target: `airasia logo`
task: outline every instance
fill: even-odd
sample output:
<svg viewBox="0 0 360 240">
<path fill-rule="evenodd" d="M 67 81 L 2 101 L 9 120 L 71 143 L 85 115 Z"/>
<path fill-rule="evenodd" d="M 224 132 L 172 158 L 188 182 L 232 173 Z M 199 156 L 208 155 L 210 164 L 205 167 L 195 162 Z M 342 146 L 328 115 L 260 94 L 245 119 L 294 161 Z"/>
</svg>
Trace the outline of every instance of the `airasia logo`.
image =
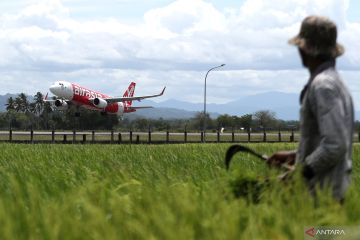
<svg viewBox="0 0 360 240">
<path fill-rule="evenodd" d="M 85 88 L 83 88 L 74 84 L 73 85 L 73 89 L 74 95 L 83 96 L 85 96 L 89 98 L 102 98 L 104 97 L 100 94 L 93 91 L 89 90 Z"/>
</svg>

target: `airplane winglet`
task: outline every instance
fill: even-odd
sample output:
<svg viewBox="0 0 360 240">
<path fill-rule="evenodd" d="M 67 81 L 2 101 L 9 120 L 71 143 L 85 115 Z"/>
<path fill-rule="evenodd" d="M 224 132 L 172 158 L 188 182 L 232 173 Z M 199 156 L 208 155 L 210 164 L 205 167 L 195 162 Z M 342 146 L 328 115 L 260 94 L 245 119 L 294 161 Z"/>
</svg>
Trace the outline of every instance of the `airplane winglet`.
<svg viewBox="0 0 360 240">
<path fill-rule="evenodd" d="M 166 88 L 166 86 L 165 86 L 160 94 L 160 96 L 163 95 L 164 92 Z"/>
</svg>

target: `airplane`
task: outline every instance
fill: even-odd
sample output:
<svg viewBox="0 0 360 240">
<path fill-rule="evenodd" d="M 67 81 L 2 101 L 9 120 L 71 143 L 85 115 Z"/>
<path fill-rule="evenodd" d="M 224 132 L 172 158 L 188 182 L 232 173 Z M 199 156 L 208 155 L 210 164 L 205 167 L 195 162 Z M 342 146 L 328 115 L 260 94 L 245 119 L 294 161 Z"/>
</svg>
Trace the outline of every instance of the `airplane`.
<svg viewBox="0 0 360 240">
<path fill-rule="evenodd" d="M 147 98 L 152 98 L 162 96 L 164 92 L 166 87 L 158 94 L 145 96 L 133 97 L 134 93 L 136 84 L 135 82 L 131 82 L 128 88 L 124 93 L 122 97 L 111 97 L 102 93 L 88 89 L 77 84 L 64 81 L 58 81 L 49 87 L 50 92 L 54 94 L 58 99 L 48 100 L 47 97 L 47 93 L 44 99 L 45 102 L 49 102 L 55 109 L 60 110 L 65 110 L 72 104 L 78 107 L 83 107 L 87 109 L 99 111 L 103 115 L 111 114 L 115 114 L 121 116 L 125 113 L 129 113 L 134 112 L 138 109 L 153 108 L 150 106 L 140 106 L 136 107 L 132 106 L 132 101 L 136 100 L 140 101 Z M 80 112 L 76 112 L 75 116 L 80 116 Z"/>
</svg>

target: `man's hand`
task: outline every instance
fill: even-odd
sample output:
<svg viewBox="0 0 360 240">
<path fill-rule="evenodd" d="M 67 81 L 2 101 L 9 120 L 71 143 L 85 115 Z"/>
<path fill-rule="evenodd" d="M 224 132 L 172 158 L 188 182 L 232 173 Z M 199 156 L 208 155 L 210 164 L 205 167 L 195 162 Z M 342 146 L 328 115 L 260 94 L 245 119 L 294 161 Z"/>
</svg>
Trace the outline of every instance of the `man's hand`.
<svg viewBox="0 0 360 240">
<path fill-rule="evenodd" d="M 309 180 L 313 178 L 315 174 L 314 173 L 314 172 L 310 166 L 309 165 L 305 165 L 302 170 L 302 173 L 305 178 Z"/>
<path fill-rule="evenodd" d="M 281 151 L 274 154 L 269 158 L 268 158 L 267 162 L 270 166 L 281 167 L 279 166 L 284 165 L 293 166 L 295 163 L 296 153 L 293 151 Z"/>
</svg>

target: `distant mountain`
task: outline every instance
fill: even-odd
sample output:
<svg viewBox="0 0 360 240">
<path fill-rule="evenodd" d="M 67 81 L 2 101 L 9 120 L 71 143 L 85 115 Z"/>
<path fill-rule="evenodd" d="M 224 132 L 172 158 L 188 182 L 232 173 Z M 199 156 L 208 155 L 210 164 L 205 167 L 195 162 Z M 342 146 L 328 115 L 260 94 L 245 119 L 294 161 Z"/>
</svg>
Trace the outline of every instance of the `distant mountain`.
<svg viewBox="0 0 360 240">
<path fill-rule="evenodd" d="M 299 98 L 298 94 L 285 93 L 279 92 L 268 92 L 264 93 L 258 94 L 240 98 L 237 100 L 223 104 L 207 104 L 207 111 L 213 113 L 220 114 L 239 115 L 237 116 L 246 114 L 253 113 L 260 110 L 270 110 L 275 112 L 277 117 L 278 118 L 286 120 L 297 120 L 299 117 L 299 111 L 300 107 L 298 98 Z M 203 111 L 204 103 L 192 103 L 172 99 L 158 103 L 151 101 L 144 101 L 142 102 L 151 105 L 158 108 L 172 108 L 198 112 Z"/>
<path fill-rule="evenodd" d="M 142 117 L 154 119 L 160 119 L 158 118 L 169 119 L 187 119 L 191 118 L 195 116 L 196 112 L 191 111 L 187 111 L 179 109 L 172 108 L 154 107 L 156 108 L 146 109 L 141 109 L 134 113 L 126 114 L 131 118 L 137 118 Z"/>
<path fill-rule="evenodd" d="M 189 111 L 197 111 L 195 112 L 203 111 L 203 107 L 204 107 L 203 103 L 193 103 L 182 101 L 177 100 L 173 99 L 170 99 L 165 101 L 157 103 L 156 103 L 150 100 L 148 101 L 150 105 L 158 107 L 167 108 L 172 108 L 184 110 Z M 209 106 L 208 104 L 207 106 Z"/>
<path fill-rule="evenodd" d="M 19 94 L 14 94 L 8 93 L 5 95 L 0 95 L 0 112 L 2 112 L 6 111 L 6 106 L 8 98 L 13 97 L 14 100 Z M 31 96 L 27 95 L 27 98 L 29 102 L 32 102 L 33 100 L 33 96 Z"/>
<path fill-rule="evenodd" d="M 215 111 L 221 113 L 226 113 L 237 115 L 241 115 L 255 112 L 261 110 L 270 110 L 275 112 L 277 117 L 284 120 L 294 120 L 299 118 L 299 113 L 300 107 L 298 94 L 287 93 L 277 92 L 267 92 L 265 93 L 248 96 L 241 98 L 235 101 L 220 105 L 209 106 L 209 111 Z"/>
<path fill-rule="evenodd" d="M 12 97 L 15 98 L 16 98 L 18 94 L 9 94 L 9 93 L 5 95 L 0 95 L 0 112 L 2 112 L 6 111 L 6 107 L 5 105 L 7 102 L 8 98 Z"/>
<path fill-rule="evenodd" d="M 196 115 L 199 111 L 188 111 L 181 109 L 174 108 L 160 107 L 156 106 L 156 107 L 148 109 L 143 109 L 136 111 L 138 112 L 128 114 L 125 116 L 127 116 L 131 119 L 145 117 L 143 118 L 157 119 L 161 118 L 166 119 L 189 119 L 195 117 Z M 221 114 L 214 113 L 210 113 L 210 117 L 212 118 L 216 118 Z M 153 107 L 154 105 L 155 107 L 156 103 L 151 103 Z"/>
</svg>

